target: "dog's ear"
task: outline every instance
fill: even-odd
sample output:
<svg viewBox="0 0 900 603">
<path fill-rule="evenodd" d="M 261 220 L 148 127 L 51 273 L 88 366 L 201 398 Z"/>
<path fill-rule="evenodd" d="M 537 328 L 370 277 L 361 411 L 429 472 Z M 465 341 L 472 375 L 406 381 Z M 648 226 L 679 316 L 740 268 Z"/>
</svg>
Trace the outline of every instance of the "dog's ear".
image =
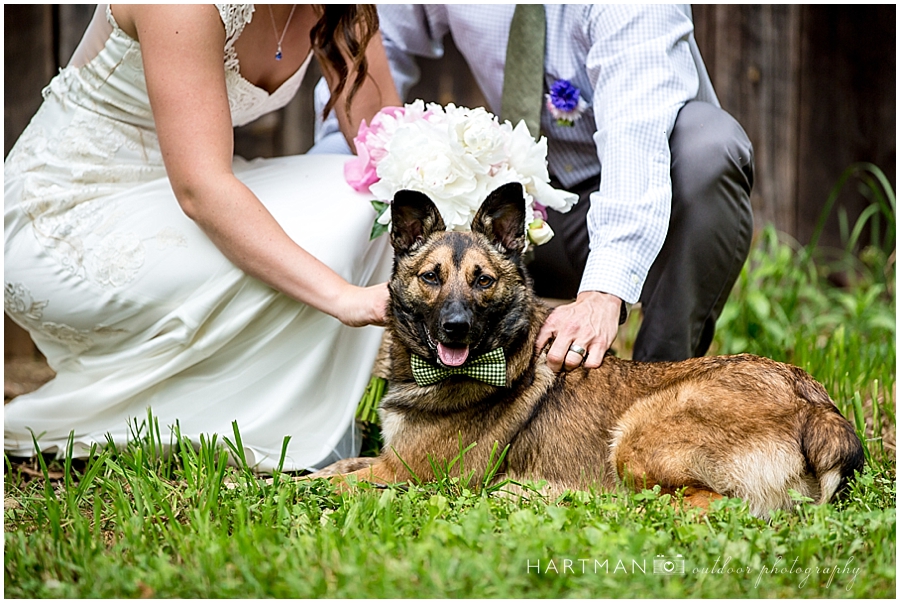
<svg viewBox="0 0 900 603">
<path fill-rule="evenodd" d="M 509 253 L 520 254 L 524 250 L 526 241 L 525 224 L 525 202 L 523 186 L 519 182 L 514 182 L 503 185 L 492 192 L 483 203 L 473 219 L 472 226 L 472 231 L 482 233 Z"/>
<path fill-rule="evenodd" d="M 445 225 L 439 211 L 430 198 L 421 192 L 409 190 L 402 190 L 395 193 L 391 208 L 391 224 L 390 237 L 392 246 L 397 254 L 407 253 L 418 247 L 433 232 L 446 230 Z"/>
</svg>

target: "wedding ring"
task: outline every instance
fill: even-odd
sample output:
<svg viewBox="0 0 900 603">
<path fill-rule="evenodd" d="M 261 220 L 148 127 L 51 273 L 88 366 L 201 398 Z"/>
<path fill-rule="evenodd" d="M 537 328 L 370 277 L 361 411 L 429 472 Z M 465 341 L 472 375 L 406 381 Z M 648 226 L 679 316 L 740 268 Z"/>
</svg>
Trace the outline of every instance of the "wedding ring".
<svg viewBox="0 0 900 603">
<path fill-rule="evenodd" d="M 583 360 L 587 355 L 587 350 L 579 345 L 573 343 L 569 346 L 568 350 L 575 353 L 581 355 Z"/>
</svg>

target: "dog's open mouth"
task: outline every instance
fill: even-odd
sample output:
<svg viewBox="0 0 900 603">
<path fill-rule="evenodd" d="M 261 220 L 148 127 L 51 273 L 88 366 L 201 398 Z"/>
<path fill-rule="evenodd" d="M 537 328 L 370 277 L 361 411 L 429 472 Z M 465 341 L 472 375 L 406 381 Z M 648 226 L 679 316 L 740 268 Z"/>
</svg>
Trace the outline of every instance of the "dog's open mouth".
<svg viewBox="0 0 900 603">
<path fill-rule="evenodd" d="M 452 367 L 458 367 L 464 364 L 469 355 L 469 349 L 468 345 L 454 345 L 444 344 L 439 342 L 437 345 L 437 352 L 439 359 L 445 366 Z"/>
<path fill-rule="evenodd" d="M 468 358 L 470 349 L 469 345 L 462 343 L 447 343 L 437 342 L 428 331 L 427 327 L 424 331 L 428 343 L 431 348 L 436 351 L 439 360 L 444 366 L 452 368 L 462 366 Z"/>
</svg>

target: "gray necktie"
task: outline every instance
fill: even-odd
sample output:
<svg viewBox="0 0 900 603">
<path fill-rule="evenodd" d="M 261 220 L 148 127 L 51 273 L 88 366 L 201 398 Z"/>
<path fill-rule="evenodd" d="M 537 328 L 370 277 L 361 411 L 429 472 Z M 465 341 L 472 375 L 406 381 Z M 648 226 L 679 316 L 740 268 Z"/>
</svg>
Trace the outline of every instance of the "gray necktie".
<svg viewBox="0 0 900 603">
<path fill-rule="evenodd" d="M 543 101 L 545 33 L 546 31 L 544 6 L 540 4 L 518 4 L 511 22 L 504 74 L 504 83 L 501 104 L 501 118 L 510 121 L 514 126 L 523 118 L 533 137 L 538 138 L 540 133 L 540 118 Z"/>
</svg>

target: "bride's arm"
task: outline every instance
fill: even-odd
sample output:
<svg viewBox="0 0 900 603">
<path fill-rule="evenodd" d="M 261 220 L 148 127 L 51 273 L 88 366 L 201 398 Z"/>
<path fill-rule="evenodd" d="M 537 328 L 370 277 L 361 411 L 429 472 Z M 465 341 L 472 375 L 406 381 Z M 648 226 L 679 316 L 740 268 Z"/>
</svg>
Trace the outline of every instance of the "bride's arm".
<svg viewBox="0 0 900 603">
<path fill-rule="evenodd" d="M 128 10 L 141 45 L 148 92 L 165 164 L 174 193 L 184 212 L 198 224 L 225 256 L 244 271 L 282 292 L 354 326 L 383 323 L 388 295 L 386 285 L 364 288 L 351 285 L 332 270 L 293 242 L 258 199 L 232 172 L 233 133 L 223 67 L 225 34 L 215 8 L 211 5 L 157 5 L 148 7 L 133 5 Z"/>
</svg>

